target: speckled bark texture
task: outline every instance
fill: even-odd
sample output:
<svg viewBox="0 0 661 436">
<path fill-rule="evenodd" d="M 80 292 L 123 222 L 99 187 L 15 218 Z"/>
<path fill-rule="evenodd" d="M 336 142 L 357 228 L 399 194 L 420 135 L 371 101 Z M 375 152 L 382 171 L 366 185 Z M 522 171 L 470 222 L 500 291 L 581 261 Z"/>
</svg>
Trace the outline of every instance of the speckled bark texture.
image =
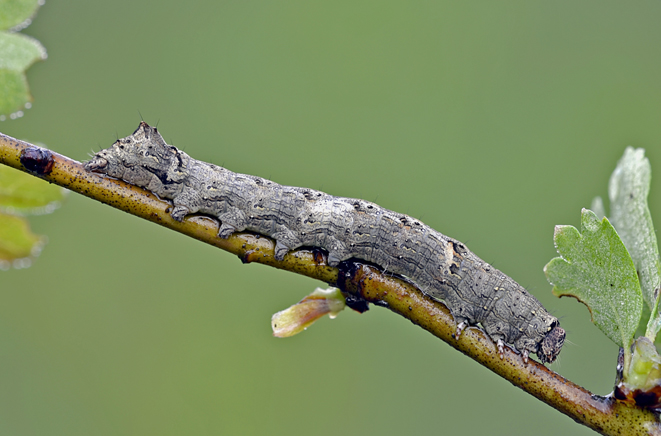
<svg viewBox="0 0 661 436">
<path fill-rule="evenodd" d="M 458 325 L 458 335 L 466 325 L 479 323 L 501 348 L 504 342 L 515 346 L 527 361 L 528 353 L 536 353 L 542 362 L 554 362 L 564 342 L 565 334 L 555 317 L 551 316 L 532 295 L 509 277 L 480 259 L 463 244 L 432 229 L 414 218 L 388 210 L 365 200 L 337 197 L 312 189 L 284 186 L 259 177 L 235 173 L 215 165 L 196 160 L 165 142 L 157 130 L 143 122 L 132 135 L 118 140 L 110 148 L 100 151 L 85 166 L 88 171 L 100 172 L 139 186 L 173 202 L 172 217 L 180 222 L 188 214 L 200 212 L 219 219 L 219 237 L 226 238 L 234 232 L 248 230 L 264 234 L 276 240 L 275 257 L 281 261 L 289 250 L 303 246 L 320 247 L 328 251 L 328 262 L 332 267 L 349 258 L 358 258 L 378 265 L 390 272 L 405 276 L 411 280 L 426 294 L 447 304 Z"/>
</svg>

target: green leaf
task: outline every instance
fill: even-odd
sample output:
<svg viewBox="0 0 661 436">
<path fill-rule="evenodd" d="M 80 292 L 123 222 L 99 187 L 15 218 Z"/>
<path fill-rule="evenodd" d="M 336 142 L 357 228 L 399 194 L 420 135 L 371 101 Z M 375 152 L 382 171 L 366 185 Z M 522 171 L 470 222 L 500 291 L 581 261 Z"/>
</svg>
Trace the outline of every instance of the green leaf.
<svg viewBox="0 0 661 436">
<path fill-rule="evenodd" d="M 59 207 L 67 191 L 59 186 L 51 184 L 40 179 L 27 174 L 4 165 L 0 165 L 0 211 L 17 215 L 29 215 L 50 213 Z"/>
<path fill-rule="evenodd" d="M 43 0 L 0 0 L 0 30 L 12 29 L 17 30 L 27 27 L 30 23 L 38 8 L 43 4 Z"/>
<path fill-rule="evenodd" d="M 38 41 L 25 35 L 14 33 L 0 32 L 0 69 L 12 70 L 21 72 L 25 71 L 28 67 L 38 60 L 42 60 L 46 58 L 46 50 Z"/>
<path fill-rule="evenodd" d="M 553 291 L 556 296 L 571 296 L 586 304 L 591 313 L 593 322 L 608 337 L 630 354 L 630 344 L 641 317 L 643 302 L 637 275 L 632 259 L 614 228 L 606 218 L 600 221 L 592 211 L 583 208 L 581 219 L 581 233 L 572 226 L 556 226 L 554 237 L 556 248 L 561 257 L 552 259 L 544 268 L 548 281 L 554 286 Z"/>
<path fill-rule="evenodd" d="M 30 266 L 32 257 L 36 257 L 41 251 L 46 239 L 43 237 L 32 233 L 27 222 L 24 218 L 0 213 L 0 269 L 7 269 L 12 265 L 20 268 Z"/>
<path fill-rule="evenodd" d="M 0 32 L 0 114 L 11 114 L 10 118 L 14 118 L 22 115 L 21 109 L 29 107 L 28 103 L 32 100 L 25 75 L 25 70 L 36 61 L 46 59 L 47 55 L 43 46 L 36 40 L 27 36 L 14 33 Z M 0 120 L 4 120 L 5 116 L 1 115 Z"/>
<path fill-rule="evenodd" d="M 629 146 L 625 151 L 610 179 L 609 186 L 609 194 L 611 205 L 611 221 L 631 255 L 639 277 L 643 298 L 652 312 L 648 326 L 648 334 L 653 341 L 661 326 L 661 319 L 658 312 L 659 290 L 661 283 L 661 264 L 655 232 L 647 202 L 651 180 L 651 167 L 649 161 L 644 155 L 644 149 L 635 149 Z"/>
<path fill-rule="evenodd" d="M 20 110 L 31 102 L 32 98 L 29 92 L 26 78 L 24 73 L 11 70 L 0 70 L 0 114 L 11 114 L 9 118 L 20 116 Z M 4 121 L 6 115 L 0 115 L 0 120 Z"/>
<path fill-rule="evenodd" d="M 67 191 L 57 186 L 4 165 L 0 165 L 0 269 L 7 269 L 11 266 L 19 268 L 30 266 L 33 258 L 39 254 L 47 238 L 32 233 L 26 220 L 18 215 L 50 213 L 58 207 Z"/>
</svg>

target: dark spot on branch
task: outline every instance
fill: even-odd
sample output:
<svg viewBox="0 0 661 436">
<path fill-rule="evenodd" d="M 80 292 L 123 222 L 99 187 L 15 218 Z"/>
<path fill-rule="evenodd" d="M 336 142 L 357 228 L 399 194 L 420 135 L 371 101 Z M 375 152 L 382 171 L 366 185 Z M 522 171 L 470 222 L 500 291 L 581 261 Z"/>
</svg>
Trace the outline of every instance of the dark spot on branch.
<svg viewBox="0 0 661 436">
<path fill-rule="evenodd" d="M 367 301 L 355 295 L 346 293 L 347 294 L 343 294 L 345 298 L 346 304 L 348 307 L 360 313 L 363 313 L 369 310 L 369 305 Z"/>
<path fill-rule="evenodd" d="M 52 153 L 49 150 L 38 147 L 32 146 L 25 149 L 21 152 L 20 159 L 21 164 L 30 172 L 40 175 L 48 175 L 52 170 L 54 162 Z"/>
</svg>

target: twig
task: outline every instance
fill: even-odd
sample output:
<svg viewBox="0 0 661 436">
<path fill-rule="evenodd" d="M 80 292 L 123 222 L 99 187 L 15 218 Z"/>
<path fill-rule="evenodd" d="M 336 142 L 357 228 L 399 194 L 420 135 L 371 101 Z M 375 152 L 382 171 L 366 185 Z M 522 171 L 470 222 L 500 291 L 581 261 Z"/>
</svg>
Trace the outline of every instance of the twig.
<svg viewBox="0 0 661 436">
<path fill-rule="evenodd" d="M 313 250 L 300 249 L 289 253 L 283 261 L 275 261 L 273 254 L 275 242 L 270 238 L 246 232 L 233 234 L 228 240 L 217 237 L 218 222 L 208 217 L 198 216 L 189 217 L 180 223 L 170 217 L 171 204 L 159 199 L 149 192 L 132 185 L 85 171 L 81 163 L 0 133 L 0 162 L 132 214 L 169 228 L 237 255 L 243 262 L 256 262 L 315 278 L 341 288 L 345 293 L 391 310 L 423 328 L 515 385 L 575 420 L 605 435 L 626 434 L 630 435 L 661 434 L 661 428 L 653 412 L 607 398 L 597 397 L 533 360 L 525 364 L 518 352 L 506 347 L 504 357 L 500 357 L 494 343 L 478 328 L 467 328 L 457 340 L 454 334 L 457 326 L 445 305 L 426 296 L 411 284 L 399 278 L 390 276 L 369 265 L 353 264 L 341 271 L 326 264 L 326 259 Z"/>
</svg>

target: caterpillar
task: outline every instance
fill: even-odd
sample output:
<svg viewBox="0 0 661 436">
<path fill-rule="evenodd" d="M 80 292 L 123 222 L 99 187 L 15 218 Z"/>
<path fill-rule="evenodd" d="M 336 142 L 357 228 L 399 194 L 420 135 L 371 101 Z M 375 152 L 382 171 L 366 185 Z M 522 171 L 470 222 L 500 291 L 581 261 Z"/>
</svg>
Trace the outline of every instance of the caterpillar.
<svg viewBox="0 0 661 436">
<path fill-rule="evenodd" d="M 457 323 L 457 338 L 468 325 L 480 324 L 497 346 L 502 358 L 505 343 L 515 346 L 527 363 L 529 354 L 534 352 L 543 363 L 553 362 L 561 350 L 566 335 L 556 318 L 548 313 L 538 300 L 512 279 L 476 256 L 462 243 L 438 232 L 412 217 L 385 209 L 369 201 L 334 196 L 308 188 L 286 186 L 255 176 L 236 173 L 221 167 L 194 159 L 184 152 L 166 143 L 156 128 L 142 121 L 137 130 L 131 135 L 116 141 L 112 146 L 97 153 L 85 165 L 86 170 L 104 174 L 144 188 L 173 202 L 172 218 L 180 222 L 191 213 L 207 214 L 219 220 L 219 238 L 228 238 L 232 233 L 247 230 L 268 236 L 276 240 L 274 257 L 280 261 L 291 250 L 304 246 L 324 248 L 328 253 L 328 265 L 335 266 L 346 259 L 357 258 L 376 264 L 390 272 L 407 277 L 424 293 L 432 298 L 445 302 Z"/>
</svg>

